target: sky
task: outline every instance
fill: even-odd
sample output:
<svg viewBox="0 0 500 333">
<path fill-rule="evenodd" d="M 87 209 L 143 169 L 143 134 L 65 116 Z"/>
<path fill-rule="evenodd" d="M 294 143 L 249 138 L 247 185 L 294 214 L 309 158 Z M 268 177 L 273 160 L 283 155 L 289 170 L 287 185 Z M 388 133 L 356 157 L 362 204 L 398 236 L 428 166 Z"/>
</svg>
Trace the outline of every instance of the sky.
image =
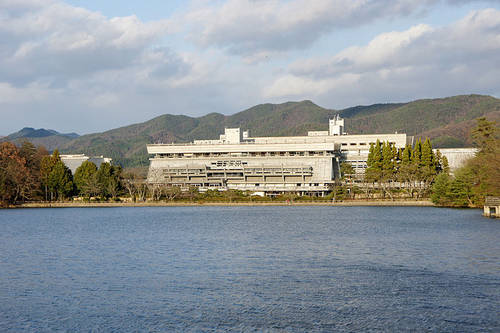
<svg viewBox="0 0 500 333">
<path fill-rule="evenodd" d="M 423 98 L 435 98 L 474 93 L 500 97 L 500 0 L 183 0 L 145 0 L 0 0 L 0 135 L 7 135 L 25 127 L 54 129 L 60 132 L 94 133 L 147 120 L 166 113 L 200 116 L 213 112 L 232 114 L 262 103 L 310 100 L 325 108 L 340 109 L 357 105 L 410 101 Z"/>
</svg>

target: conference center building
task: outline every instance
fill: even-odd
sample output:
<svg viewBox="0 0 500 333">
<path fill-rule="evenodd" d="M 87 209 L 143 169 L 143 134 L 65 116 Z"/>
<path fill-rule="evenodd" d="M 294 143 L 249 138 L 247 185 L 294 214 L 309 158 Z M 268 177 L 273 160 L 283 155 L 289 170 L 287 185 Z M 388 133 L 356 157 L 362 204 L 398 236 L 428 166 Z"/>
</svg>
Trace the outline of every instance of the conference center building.
<svg viewBox="0 0 500 333">
<path fill-rule="evenodd" d="M 339 178 L 340 164 L 345 161 L 352 165 L 356 173 L 364 173 L 370 145 L 378 140 L 392 143 L 398 148 L 403 148 L 407 142 L 406 134 L 347 135 L 344 129 L 344 120 L 337 116 L 329 121 L 329 131 L 311 131 L 305 136 L 271 137 L 251 137 L 249 131 L 243 131 L 239 128 L 227 128 L 218 140 L 196 140 L 190 143 L 153 144 L 147 145 L 147 151 L 151 155 L 148 176 L 148 182 L 152 184 L 162 184 L 181 187 L 185 189 L 195 185 L 202 192 L 211 189 L 225 190 L 230 189 L 255 192 L 264 195 L 275 195 L 290 192 L 322 196 L 329 192 L 333 183 Z"/>
</svg>

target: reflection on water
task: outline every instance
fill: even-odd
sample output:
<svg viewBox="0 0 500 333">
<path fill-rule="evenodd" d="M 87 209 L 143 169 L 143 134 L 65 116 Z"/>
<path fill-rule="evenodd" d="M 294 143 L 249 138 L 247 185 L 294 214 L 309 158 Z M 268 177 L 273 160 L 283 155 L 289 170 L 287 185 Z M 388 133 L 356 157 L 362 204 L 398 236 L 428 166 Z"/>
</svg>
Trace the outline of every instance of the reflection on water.
<svg viewBox="0 0 500 333">
<path fill-rule="evenodd" d="M 54 330 L 141 331 L 364 331 L 500 331 L 500 225 L 499 221 L 482 218 L 478 210 L 398 207 L 157 207 L 152 208 L 34 209 L 0 211 L 0 331 L 50 331 Z"/>
</svg>

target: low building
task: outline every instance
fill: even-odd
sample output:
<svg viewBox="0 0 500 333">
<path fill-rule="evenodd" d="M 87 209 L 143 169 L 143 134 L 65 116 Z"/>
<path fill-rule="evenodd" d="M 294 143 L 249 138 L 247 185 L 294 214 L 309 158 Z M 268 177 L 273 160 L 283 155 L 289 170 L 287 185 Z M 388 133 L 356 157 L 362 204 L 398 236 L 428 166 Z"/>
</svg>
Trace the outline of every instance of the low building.
<svg viewBox="0 0 500 333">
<path fill-rule="evenodd" d="M 484 212 L 483 216 L 489 217 L 493 217 L 500 218 L 500 197 L 496 197 L 488 196 L 485 199 Z"/>
<path fill-rule="evenodd" d="M 302 194 L 323 195 L 331 190 L 331 186 L 339 175 L 340 161 L 350 162 L 357 173 L 364 173 L 370 146 L 378 140 L 392 143 L 398 148 L 403 148 L 407 142 L 406 134 L 349 135 L 344 132 L 344 120 L 337 116 L 329 121 L 329 131 L 310 131 L 307 136 L 277 137 L 251 137 L 249 131 L 242 131 L 238 128 L 227 128 L 218 140 L 196 140 L 191 143 L 173 144 L 147 144 L 147 152 L 151 155 L 148 182 L 183 187 L 196 186 L 202 191 L 209 189 L 232 189 L 256 192 L 264 192 L 267 196 L 291 192 Z"/>
<path fill-rule="evenodd" d="M 474 157 L 479 150 L 476 148 L 443 148 L 439 149 L 440 153 L 447 158 L 451 174 L 457 169 L 465 165 L 468 160 Z M 438 149 L 434 149 L 435 153 Z"/>
<path fill-rule="evenodd" d="M 94 156 L 90 157 L 83 154 L 73 154 L 69 155 L 59 155 L 62 161 L 71 171 L 73 175 L 77 169 L 84 161 L 89 161 L 95 164 L 99 168 L 102 163 L 111 163 L 113 159 L 100 156 Z"/>
</svg>

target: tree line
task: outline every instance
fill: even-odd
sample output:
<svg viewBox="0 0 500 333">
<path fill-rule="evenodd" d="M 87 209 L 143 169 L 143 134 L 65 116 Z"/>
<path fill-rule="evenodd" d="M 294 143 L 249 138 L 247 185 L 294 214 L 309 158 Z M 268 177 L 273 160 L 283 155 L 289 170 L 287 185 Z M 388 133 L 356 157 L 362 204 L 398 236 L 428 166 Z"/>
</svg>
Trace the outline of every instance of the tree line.
<svg viewBox="0 0 500 333">
<path fill-rule="evenodd" d="M 387 195 L 392 198 L 394 193 L 400 191 L 405 191 L 410 196 L 425 197 L 429 188 L 438 174 L 450 172 L 447 158 L 441 154 L 438 150 L 434 153 L 430 139 L 427 138 L 422 144 L 421 138 L 417 140 L 414 146 L 408 144 L 403 148 L 397 148 L 393 143 L 376 141 L 376 143 L 370 145 L 367 161 L 367 167 L 363 179 L 365 192 L 376 190 L 382 191 L 383 195 Z M 346 175 L 351 175 L 354 171 L 350 165 L 343 165 L 340 172 Z"/>
<path fill-rule="evenodd" d="M 414 198 L 431 198 L 435 204 L 447 206 L 477 206 L 482 204 L 486 195 L 500 196 L 500 141 L 499 128 L 495 123 L 480 117 L 476 127 L 472 132 L 472 137 L 480 152 L 465 165 L 451 174 L 447 159 L 438 150 L 434 152 L 430 140 L 417 140 L 414 146 L 408 145 L 398 150 L 393 143 L 378 141 L 370 146 L 366 171 L 360 183 L 353 181 L 354 169 L 347 163 L 341 163 L 342 183 L 333 185 L 328 199 L 339 200 L 353 198 L 358 194 L 364 194 L 364 198 L 374 198 L 374 193 L 392 198 L 396 195 Z M 2 142 L 0 146 L 0 205 L 7 205 L 29 201 L 47 201 L 64 200 L 77 196 L 87 199 L 102 200 L 116 199 L 123 195 L 128 196 L 134 201 L 145 201 L 148 197 L 153 200 L 210 201 L 249 201 L 266 200 L 238 191 L 209 191 L 201 194 L 195 186 L 184 190 L 164 184 L 148 184 L 145 179 L 131 172 L 125 173 L 120 166 L 103 163 L 98 168 L 94 163 L 86 161 L 72 174 L 70 170 L 62 161 L 57 150 L 51 154 L 43 147 L 36 147 L 29 142 L 25 142 L 19 147 L 9 142 Z M 280 196 L 287 199 L 301 200 L 294 194 Z"/>
<path fill-rule="evenodd" d="M 429 198 L 437 205 L 457 207 L 481 206 L 484 202 L 486 196 L 500 196 L 500 131 L 498 125 L 493 121 L 489 121 L 484 117 L 478 119 L 476 127 L 471 131 L 471 136 L 479 152 L 462 167 L 456 170 L 451 174 L 447 158 L 441 154 L 439 150 L 434 151 L 430 140 L 417 140 L 414 146 L 408 145 L 401 149 L 397 149 L 392 143 L 378 141 L 370 146 L 367 162 L 367 168 L 360 184 L 352 183 L 352 176 L 355 172 L 351 165 L 345 163 L 341 164 L 342 185 L 333 189 L 340 198 L 351 198 L 364 193 L 365 197 L 369 197 L 371 192 L 381 192 L 383 196 L 392 196 L 405 191 L 408 197 Z"/>
<path fill-rule="evenodd" d="M 433 185 L 431 198 L 434 203 L 439 205 L 460 207 L 475 206 L 483 205 L 486 196 L 500 196 L 500 133 L 499 128 L 495 122 L 489 121 L 484 117 L 478 119 L 476 128 L 472 130 L 471 135 L 474 142 L 480 151 L 461 168 L 455 171 L 453 175 L 446 173 L 437 176 Z"/>
<path fill-rule="evenodd" d="M 73 176 L 71 170 L 63 163 L 57 150 L 50 155 L 44 147 L 35 147 L 31 142 L 25 142 L 19 147 L 9 142 L 2 142 L 0 146 L 0 205 L 7 205 L 29 201 L 46 201 L 65 200 L 74 196 L 92 197 L 97 196 L 104 199 L 115 198 L 124 190 L 122 171 L 121 167 L 112 165 L 108 163 L 102 163 L 98 169 L 93 162 L 85 161 L 75 172 Z"/>
</svg>

